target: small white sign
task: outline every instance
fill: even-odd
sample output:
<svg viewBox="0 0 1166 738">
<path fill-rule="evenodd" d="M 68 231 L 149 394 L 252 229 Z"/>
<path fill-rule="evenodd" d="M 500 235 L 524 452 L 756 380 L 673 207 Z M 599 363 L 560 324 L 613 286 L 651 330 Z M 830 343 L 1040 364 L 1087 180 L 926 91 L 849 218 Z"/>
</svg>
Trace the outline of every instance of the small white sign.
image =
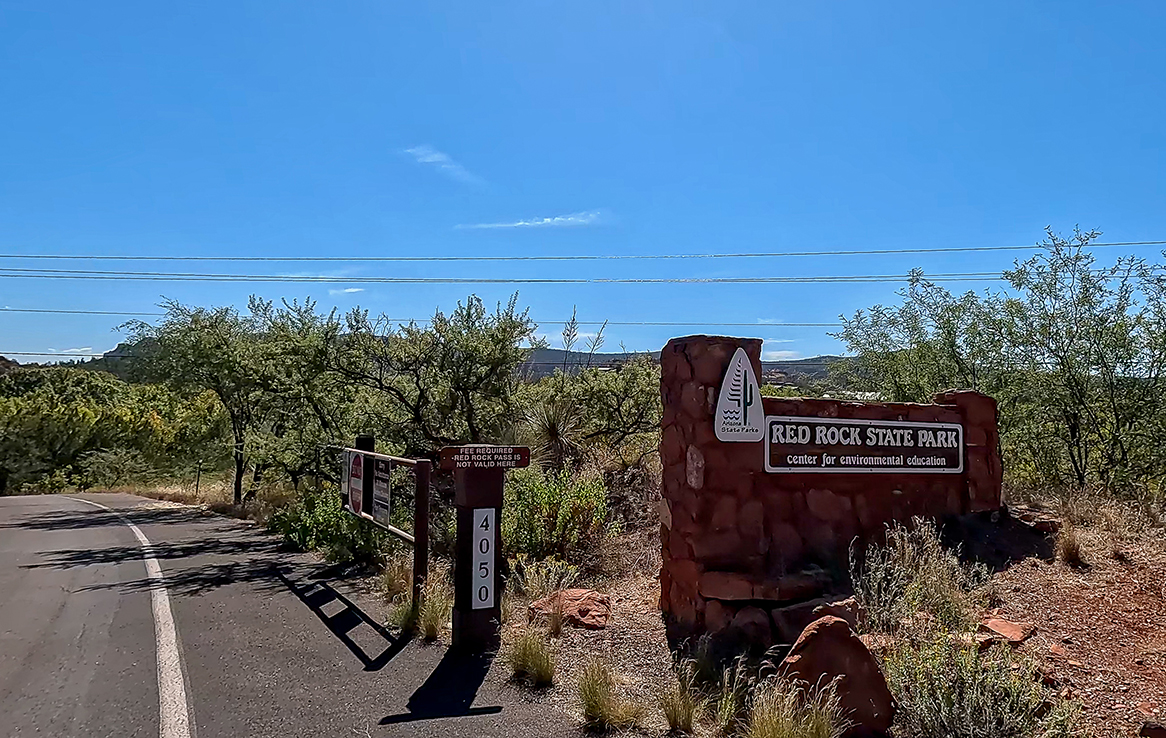
<svg viewBox="0 0 1166 738">
<path fill-rule="evenodd" d="M 738 348 L 734 354 L 723 379 L 717 402 L 715 418 L 715 435 L 721 442 L 755 442 L 764 440 L 764 413 L 760 389 L 749 358 L 743 348 Z"/>
<path fill-rule="evenodd" d="M 494 608 L 495 596 L 495 567 L 496 557 L 494 549 L 495 537 L 495 510 L 491 508 L 475 508 L 473 512 L 473 550 L 472 589 L 472 610 Z"/>
</svg>

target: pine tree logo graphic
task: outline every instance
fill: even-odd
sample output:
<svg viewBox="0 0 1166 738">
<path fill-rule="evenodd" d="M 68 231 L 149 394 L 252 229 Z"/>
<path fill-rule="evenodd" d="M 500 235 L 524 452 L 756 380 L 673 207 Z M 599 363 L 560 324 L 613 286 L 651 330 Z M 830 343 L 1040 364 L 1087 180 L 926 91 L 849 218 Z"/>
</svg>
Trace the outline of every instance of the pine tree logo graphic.
<svg viewBox="0 0 1166 738">
<path fill-rule="evenodd" d="M 760 393 L 750 360 L 742 348 L 737 348 L 725 374 L 717 404 L 715 420 L 715 432 L 718 440 L 732 442 L 750 442 L 763 440 L 763 411 L 759 401 Z"/>
</svg>

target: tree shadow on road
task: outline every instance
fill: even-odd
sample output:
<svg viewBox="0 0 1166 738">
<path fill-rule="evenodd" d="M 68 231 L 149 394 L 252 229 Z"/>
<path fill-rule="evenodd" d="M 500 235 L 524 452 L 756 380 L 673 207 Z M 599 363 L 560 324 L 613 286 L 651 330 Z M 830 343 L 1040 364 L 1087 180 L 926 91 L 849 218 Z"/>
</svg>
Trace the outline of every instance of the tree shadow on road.
<svg viewBox="0 0 1166 738">
<path fill-rule="evenodd" d="M 119 512 L 138 525 L 206 523 L 215 522 L 215 516 L 197 508 L 176 508 L 131 508 L 115 512 L 97 509 L 63 510 L 52 510 L 23 516 L 11 522 L 0 524 L 0 529 L 21 529 L 45 531 L 79 530 L 110 526 L 120 526 L 124 524 Z"/>
</svg>

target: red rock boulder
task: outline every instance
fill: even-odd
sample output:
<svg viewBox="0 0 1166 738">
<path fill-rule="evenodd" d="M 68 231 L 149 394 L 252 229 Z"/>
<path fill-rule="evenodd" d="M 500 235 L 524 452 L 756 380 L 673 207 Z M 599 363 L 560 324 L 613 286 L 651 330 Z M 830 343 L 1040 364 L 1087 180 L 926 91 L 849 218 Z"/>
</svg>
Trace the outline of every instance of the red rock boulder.
<svg viewBox="0 0 1166 738">
<path fill-rule="evenodd" d="M 810 685 L 827 684 L 834 680 L 841 705 L 853 725 L 845 735 L 851 737 L 884 735 L 892 725 L 895 708 L 894 701 L 876 661 L 862 641 L 842 618 L 826 616 L 811 623 L 802 633 L 781 665 L 780 672 L 790 678 Z"/>
<path fill-rule="evenodd" d="M 608 595 L 587 589 L 568 589 L 557 591 L 531 604 L 529 609 L 531 618 L 539 616 L 548 617 L 557 610 L 562 613 L 564 623 L 577 627 L 592 629 L 601 629 L 606 626 L 610 613 L 610 599 Z"/>
</svg>

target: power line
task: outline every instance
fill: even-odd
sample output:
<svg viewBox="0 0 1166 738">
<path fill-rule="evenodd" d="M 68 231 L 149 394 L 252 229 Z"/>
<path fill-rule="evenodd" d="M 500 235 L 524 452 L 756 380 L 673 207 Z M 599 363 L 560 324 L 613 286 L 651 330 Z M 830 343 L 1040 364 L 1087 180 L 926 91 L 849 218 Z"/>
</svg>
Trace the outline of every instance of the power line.
<svg viewBox="0 0 1166 738">
<path fill-rule="evenodd" d="M 78 352 L 64 353 L 17 351 L 8 351 L 0 350 L 0 356 L 23 356 L 46 357 L 58 359 L 93 358 L 126 359 L 143 358 L 132 354 L 111 354 Z M 518 367 L 543 366 L 578 368 L 601 368 L 626 359 L 615 359 L 607 360 L 597 359 L 591 363 L 555 361 L 522 362 Z M 762 360 L 762 364 L 781 364 L 791 368 L 819 366 L 831 366 L 838 361 L 820 361 L 791 359 L 789 360 Z M 625 354 L 630 357 L 648 355 L 654 353 L 649 351 L 633 352 Z M 598 358 L 604 354 L 595 354 Z"/>
<path fill-rule="evenodd" d="M 494 278 L 474 277 L 466 278 L 444 277 L 340 277 L 320 275 L 258 275 L 164 272 L 138 272 L 89 270 L 0 268 L 0 277 L 20 278 L 70 279 L 133 281 L 212 282 L 254 282 L 350 284 L 762 284 L 785 283 L 855 283 L 904 282 L 910 280 L 910 275 L 841 275 L 761 277 L 611 278 Z M 1004 278 L 997 272 L 970 272 L 924 275 L 929 282 L 975 281 L 997 281 Z"/>
<path fill-rule="evenodd" d="M 492 262 L 559 261 L 654 260 L 757 258 L 836 256 L 853 256 L 1038 250 L 1046 247 L 1038 244 L 1020 246 L 978 246 L 857 250 L 858 249 L 807 251 L 665 254 L 552 255 L 547 254 L 499 256 L 465 255 L 430 256 L 218 256 L 74 254 L 0 254 L 1 259 L 67 260 L 228 262 Z M 1106 242 L 1089 244 L 1086 248 L 1097 248 L 1127 246 L 1166 246 L 1166 240 L 1149 241 Z"/>
<path fill-rule="evenodd" d="M 84 310 L 42 309 L 20 308 L 0 308 L 0 312 L 51 314 L 102 315 L 109 316 L 154 317 L 164 316 L 167 313 L 147 312 L 128 312 L 118 311 Z"/>
<path fill-rule="evenodd" d="M 580 326 L 633 326 L 686 327 L 701 326 L 714 327 L 750 327 L 754 328 L 777 327 L 840 327 L 842 323 L 786 322 L 750 322 L 680 321 L 575 321 Z M 88 315 L 135 317 L 162 317 L 168 314 L 161 312 L 140 312 L 118 311 L 14 308 L 0 308 L 0 312 L 45 314 Z M 404 323 L 431 323 L 431 319 L 385 317 L 389 322 Z M 547 320 L 531 319 L 538 324 L 567 324 L 570 320 Z"/>
</svg>

